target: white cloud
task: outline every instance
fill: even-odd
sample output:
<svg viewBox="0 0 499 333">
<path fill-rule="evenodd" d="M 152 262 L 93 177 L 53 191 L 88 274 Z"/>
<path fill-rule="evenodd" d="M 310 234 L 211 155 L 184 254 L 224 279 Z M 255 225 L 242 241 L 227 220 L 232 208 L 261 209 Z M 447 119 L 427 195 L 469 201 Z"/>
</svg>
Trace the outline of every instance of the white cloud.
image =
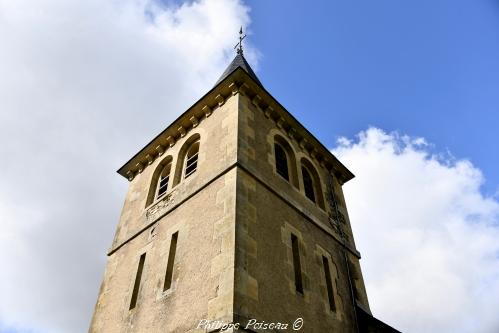
<svg viewBox="0 0 499 333">
<path fill-rule="evenodd" d="M 372 128 L 360 133 L 356 140 L 341 139 L 334 152 L 357 176 L 344 187 L 357 245 L 363 256 L 362 266 L 368 294 L 374 315 L 406 333 L 430 332 L 441 333 L 491 333 L 499 331 L 499 297 L 499 203 L 496 199 L 484 197 L 480 191 L 480 186 L 484 180 L 481 172 L 468 161 L 442 157 L 431 153 L 430 148 L 423 138 L 412 138 Z"/>
<path fill-rule="evenodd" d="M 114 173 L 116 169 L 210 87 L 230 60 L 238 27 L 249 25 L 248 8 L 237 0 L 194 1 L 183 5 L 159 5 L 151 0 L 68 0 L 0 0 L 0 152 L 2 159 L 0 166 L 0 263 L 0 323 L 50 332 L 83 332 L 87 330 L 105 264 L 105 252 L 111 240 L 128 182 Z M 345 188 L 357 243 L 363 255 L 362 264 L 373 311 L 376 315 L 406 332 L 498 332 L 499 288 L 498 201 L 480 194 L 481 174 L 471 163 L 433 156 L 424 138 L 412 138 L 370 129 L 353 142 L 343 138 L 335 153 L 358 175 Z M 248 57 L 255 63 L 257 51 L 247 46 Z"/>
<path fill-rule="evenodd" d="M 83 332 L 87 330 L 103 272 L 106 250 L 110 244 L 128 182 L 115 173 L 116 169 L 211 87 L 231 59 L 239 27 L 249 25 L 249 9 L 238 0 L 191 1 L 185 4 L 160 5 L 151 0 L 92 0 L 80 1 L 36 0 L 0 0 L 0 156 L 0 219 L 2 230 L 0 234 L 0 324 L 25 327 L 48 332 Z M 246 46 L 249 59 L 255 61 L 255 49 Z"/>
</svg>

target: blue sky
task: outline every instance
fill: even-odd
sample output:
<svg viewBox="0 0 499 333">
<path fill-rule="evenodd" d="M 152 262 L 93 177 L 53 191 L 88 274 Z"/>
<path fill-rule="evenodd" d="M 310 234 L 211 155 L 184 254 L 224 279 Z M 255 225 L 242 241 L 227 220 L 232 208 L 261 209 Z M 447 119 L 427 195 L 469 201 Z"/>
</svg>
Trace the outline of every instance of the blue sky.
<svg viewBox="0 0 499 333">
<path fill-rule="evenodd" d="M 407 333 L 495 333 L 499 331 L 499 226 L 498 170 L 499 70 L 499 0 L 336 1 L 172 0 L 0 0 L 0 156 L 6 157 L 0 165 L 0 260 L 4 268 L 0 275 L 0 333 L 58 333 L 87 332 L 105 265 L 107 255 L 129 183 L 115 172 L 119 167 L 210 89 L 232 59 L 239 26 L 249 27 L 245 54 L 268 91 L 328 147 L 357 175 L 343 187 L 373 314 Z"/>
<path fill-rule="evenodd" d="M 490 195 L 498 191 L 499 177 L 499 130 L 499 1 L 494 0 L 342 1 L 254 1 L 250 1 L 252 23 L 250 41 L 261 53 L 258 75 L 271 93 L 328 146 L 332 146 L 338 136 L 351 137 L 369 125 L 377 126 L 387 131 L 397 130 L 410 135 L 424 137 L 440 151 L 448 150 L 458 158 L 467 158 L 481 168 L 486 178 L 483 190 Z"/>
</svg>

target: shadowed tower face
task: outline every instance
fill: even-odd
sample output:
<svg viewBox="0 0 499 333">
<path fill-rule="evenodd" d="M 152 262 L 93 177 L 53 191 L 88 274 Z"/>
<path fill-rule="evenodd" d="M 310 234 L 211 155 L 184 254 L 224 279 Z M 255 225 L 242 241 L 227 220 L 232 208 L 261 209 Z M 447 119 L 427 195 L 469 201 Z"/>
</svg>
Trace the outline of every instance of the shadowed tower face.
<svg viewBox="0 0 499 333">
<path fill-rule="evenodd" d="M 213 88 L 117 171 L 128 180 L 129 187 L 115 236 L 108 254 L 107 264 L 89 332 L 216 332 L 217 323 L 233 324 L 233 332 L 263 332 L 260 322 L 290 325 L 299 318 L 303 319 L 302 332 L 358 332 L 360 315 L 369 315 L 369 307 L 359 264 L 360 256 L 355 246 L 341 185 L 353 178 L 352 173 L 343 165 L 273 97 L 265 89 L 240 51 Z"/>
</svg>

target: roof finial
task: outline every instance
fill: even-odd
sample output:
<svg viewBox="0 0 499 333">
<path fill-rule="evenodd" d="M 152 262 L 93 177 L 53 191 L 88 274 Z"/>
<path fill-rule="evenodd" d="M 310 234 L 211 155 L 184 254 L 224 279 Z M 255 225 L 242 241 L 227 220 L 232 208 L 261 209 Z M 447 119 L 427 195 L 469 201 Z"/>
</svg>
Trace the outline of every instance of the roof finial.
<svg viewBox="0 0 499 333">
<path fill-rule="evenodd" d="M 242 25 L 239 32 L 239 42 L 236 44 L 234 48 L 237 49 L 237 54 L 238 54 L 242 55 L 243 53 L 242 41 L 246 36 L 245 34 L 243 37 L 243 32 Z"/>
</svg>

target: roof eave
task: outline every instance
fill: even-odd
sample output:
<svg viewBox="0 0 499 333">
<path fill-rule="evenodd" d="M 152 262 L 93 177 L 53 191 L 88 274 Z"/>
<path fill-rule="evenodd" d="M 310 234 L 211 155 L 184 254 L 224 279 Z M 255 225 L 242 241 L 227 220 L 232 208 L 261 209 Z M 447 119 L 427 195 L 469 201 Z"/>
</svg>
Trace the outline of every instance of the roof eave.
<svg viewBox="0 0 499 333">
<path fill-rule="evenodd" d="M 241 81 L 248 81 L 253 84 L 255 89 L 260 91 L 262 94 L 268 96 L 272 102 L 281 110 L 290 121 L 308 136 L 312 143 L 320 149 L 321 153 L 329 157 L 333 161 L 332 171 L 343 184 L 356 176 L 344 165 L 308 130 L 281 104 L 258 82 L 251 77 L 242 67 L 238 66 L 221 81 L 212 88 L 171 123 L 168 127 L 163 130 L 122 166 L 117 172 L 124 177 L 128 179 L 127 171 L 134 168 L 135 164 L 139 163 L 143 160 L 138 158 L 149 151 L 154 155 L 154 146 L 162 141 L 159 138 L 166 137 L 169 131 L 174 136 L 177 129 L 193 113 L 198 115 L 202 114 L 200 110 L 203 105 L 213 104 L 212 101 L 219 94 L 227 94 L 230 90 L 229 86 L 226 82 L 234 82 L 236 78 L 245 78 Z M 243 82 L 237 82 L 242 84 Z"/>
<path fill-rule="evenodd" d="M 180 123 L 191 113 L 193 109 L 200 108 L 199 106 L 209 104 L 205 100 L 211 96 L 216 97 L 218 91 L 223 90 L 228 90 L 228 87 L 223 87 L 222 85 L 229 77 L 234 72 L 241 67 L 238 67 L 229 75 L 223 80 L 212 88 L 193 104 L 184 112 L 179 116 L 167 127 L 156 136 L 139 151 L 131 158 L 118 169 L 117 172 L 118 173 L 126 178 L 128 178 L 126 174 L 127 168 L 135 160 L 149 147 L 155 142 L 165 135 L 171 130 L 175 128 L 174 126 Z"/>
<path fill-rule="evenodd" d="M 350 180 L 354 178 L 355 176 L 344 164 L 340 162 L 338 158 L 327 148 L 305 127 L 301 123 L 275 98 L 262 85 L 257 82 L 249 75 L 243 70 L 242 71 L 247 78 L 248 79 L 255 83 L 256 87 L 266 94 L 294 123 L 300 127 L 300 129 L 307 133 L 307 134 L 314 142 L 314 144 L 320 147 L 323 153 L 331 158 L 334 162 L 337 170 L 336 171 L 341 173 L 342 182 L 343 184 Z M 234 72 L 236 72 L 237 68 L 231 74 L 226 77 L 227 81 L 231 77 Z M 221 83 L 226 80 L 223 80 Z"/>
</svg>

